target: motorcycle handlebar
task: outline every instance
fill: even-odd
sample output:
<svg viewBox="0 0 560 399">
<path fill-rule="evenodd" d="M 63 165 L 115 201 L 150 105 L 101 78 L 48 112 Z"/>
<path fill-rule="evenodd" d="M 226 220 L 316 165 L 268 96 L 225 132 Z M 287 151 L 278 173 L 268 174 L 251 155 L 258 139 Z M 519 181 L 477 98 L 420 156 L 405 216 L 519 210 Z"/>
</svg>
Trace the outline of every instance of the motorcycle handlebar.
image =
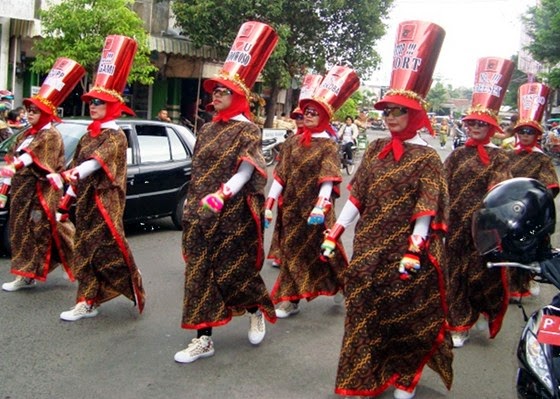
<svg viewBox="0 0 560 399">
<path fill-rule="evenodd" d="M 540 273 L 541 272 L 541 268 L 538 262 L 533 262 L 529 264 L 525 264 L 514 262 L 487 262 L 487 266 L 488 268 L 499 267 L 514 267 L 532 271 L 536 273 Z"/>
</svg>

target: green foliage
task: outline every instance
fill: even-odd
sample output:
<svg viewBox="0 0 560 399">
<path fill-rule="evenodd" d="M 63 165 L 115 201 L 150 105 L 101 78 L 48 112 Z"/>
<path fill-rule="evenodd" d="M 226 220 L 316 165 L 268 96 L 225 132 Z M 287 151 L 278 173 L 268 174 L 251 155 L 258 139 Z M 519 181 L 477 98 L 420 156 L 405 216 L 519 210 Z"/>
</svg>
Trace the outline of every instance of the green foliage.
<svg viewBox="0 0 560 399">
<path fill-rule="evenodd" d="M 360 76 L 366 76 L 379 62 L 379 56 L 375 50 L 376 41 L 384 35 L 386 27 L 381 20 L 387 13 L 394 0 L 367 0 L 358 2 L 350 0 L 250 0 L 176 0 L 172 6 L 179 26 L 183 31 L 197 46 L 208 45 L 221 48 L 224 52 L 228 51 L 241 24 L 246 21 L 253 20 L 268 23 L 279 32 L 281 39 L 275 53 L 266 66 L 265 75 L 268 84 L 287 89 L 292 77 L 300 78 L 309 70 L 323 73 L 332 66 L 339 64 L 351 64 Z"/>
<path fill-rule="evenodd" d="M 551 87 L 556 88 L 560 87 L 560 82 L 558 78 L 560 71 L 555 67 L 560 61 L 560 0 L 541 0 L 538 5 L 529 8 L 527 13 L 523 20 L 526 31 L 532 42 L 526 47 L 534 59 L 550 67 L 550 72 L 548 76 L 548 83 Z"/>
<path fill-rule="evenodd" d="M 363 101 L 364 97 L 358 90 L 336 111 L 333 117 L 333 120 L 341 121 L 345 121 L 346 116 L 351 115 L 354 119 L 359 113 L 359 106 Z"/>
<path fill-rule="evenodd" d="M 43 29 L 43 39 L 35 42 L 34 49 L 37 55 L 32 67 L 33 72 L 42 73 L 49 71 L 57 57 L 68 57 L 78 62 L 85 68 L 89 75 L 95 74 L 101 56 L 101 52 L 106 36 L 113 34 L 123 35 L 134 38 L 138 43 L 138 49 L 128 81 L 149 84 L 153 83 L 155 73 L 158 69 L 150 63 L 149 57 L 148 36 L 143 27 L 143 22 L 130 7 L 134 0 L 67 0 L 54 4 L 49 4 L 47 11 L 42 11 L 40 15 Z"/>
<path fill-rule="evenodd" d="M 445 87 L 441 82 L 437 81 L 432 87 L 428 93 L 426 99 L 430 105 L 430 110 L 437 113 L 443 110 L 442 105 L 446 103 L 449 98 L 448 91 Z"/>
</svg>

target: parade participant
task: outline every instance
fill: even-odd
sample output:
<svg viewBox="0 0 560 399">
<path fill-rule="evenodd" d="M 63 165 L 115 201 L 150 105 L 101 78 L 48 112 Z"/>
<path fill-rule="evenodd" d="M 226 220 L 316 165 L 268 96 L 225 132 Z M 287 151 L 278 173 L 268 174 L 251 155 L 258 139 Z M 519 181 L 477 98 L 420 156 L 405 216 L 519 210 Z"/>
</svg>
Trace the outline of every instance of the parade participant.
<svg viewBox="0 0 560 399">
<path fill-rule="evenodd" d="M 347 264 L 346 255 L 342 249 L 330 261 L 328 265 L 321 261 L 317 250 L 323 240 L 323 233 L 327 225 L 332 225 L 336 217 L 332 206 L 333 198 L 339 195 L 338 185 L 342 180 L 339 168 L 338 147 L 326 131 L 333 114 L 359 87 L 359 78 L 351 68 L 336 66 L 330 70 L 310 98 L 302 99 L 299 104 L 304 113 L 304 129 L 302 134 L 291 137 L 284 143 L 282 156 L 274 171 L 274 181 L 270 189 L 266 204 L 265 219 L 272 220 L 272 209 L 275 202 L 282 193 L 283 205 L 277 219 L 281 229 L 279 243 L 282 262 L 279 275 L 272 290 L 273 301 L 279 305 L 276 310 L 277 317 L 286 318 L 299 312 L 298 304 L 301 299 L 311 300 L 321 295 L 334 296 L 343 289 L 341 275 Z"/>
<path fill-rule="evenodd" d="M 346 116 L 345 120 L 345 124 L 341 126 L 337 134 L 337 138 L 342 144 L 345 152 L 347 156 L 347 161 L 349 164 L 353 164 L 353 153 L 352 148 L 356 143 L 357 138 L 359 133 L 358 128 L 354 122 L 354 119 L 350 116 Z"/>
<path fill-rule="evenodd" d="M 447 220 L 448 197 L 440 156 L 420 136 L 418 131 L 424 127 L 434 134 L 426 110 L 428 105 L 425 99 L 445 34 L 442 28 L 432 23 L 421 21 L 406 21 L 399 24 L 396 40 L 390 89 L 374 107 L 381 112 L 392 137 L 379 139 L 371 142 L 351 183 L 350 195 L 336 223 L 329 231 L 321 247 L 326 257 L 337 252 L 334 243 L 359 215 L 354 234 L 352 261 L 344 274 L 346 313 L 344 336 L 339 360 L 335 392 L 340 395 L 355 396 L 377 396 L 393 385 L 396 399 L 413 399 L 424 367 L 428 364 L 440 377 L 449 390 L 453 379 L 451 340 L 447 332 L 445 294 L 445 269 L 443 243 Z"/>
<path fill-rule="evenodd" d="M 0 207 L 4 207 L 8 190 L 11 196 L 9 219 L 9 226 L 11 250 L 11 273 L 16 275 L 16 280 L 2 285 L 3 291 L 15 291 L 36 286 L 36 280 L 46 281 L 48 274 L 61 264 L 72 282 L 74 278 L 69 264 L 72 260 L 74 226 L 70 221 L 66 223 L 57 223 L 55 213 L 61 195 L 60 191 L 51 186 L 47 177 L 50 173 L 61 173 L 65 166 L 64 147 L 61 135 L 52 123 L 60 120 L 57 114 L 57 108 L 72 91 L 85 73 L 85 69 L 73 60 L 66 58 L 58 58 L 53 66 L 37 94 L 24 100 L 31 127 L 16 139 L 7 157 L 9 163 L 0 170 L 0 174 L 4 178 L 0 192 Z"/>
<path fill-rule="evenodd" d="M 551 159 L 539 148 L 539 141 L 544 131 L 541 122 L 546 106 L 550 90 L 549 86 L 539 83 L 527 83 L 520 86 L 518 90 L 518 102 L 519 118 L 513 128 L 517 138 L 517 143 L 513 151 L 509 152 L 511 161 L 510 168 L 513 177 L 526 177 L 538 180 L 548 188 L 554 197 L 558 194 L 560 186 L 555 168 Z M 519 268 L 510 268 L 509 272 L 510 276 L 510 299 L 517 299 L 531 295 L 536 296 L 540 294 L 540 285 L 532 279 L 530 272 Z"/>
<path fill-rule="evenodd" d="M 480 328 L 486 327 L 485 317 L 488 322 L 490 338 L 494 338 L 499 331 L 508 305 L 507 288 L 507 272 L 505 268 L 488 269 L 474 246 L 471 233 L 471 221 L 473 213 L 478 209 L 485 194 L 496 184 L 511 177 L 507 152 L 490 142 L 494 132 L 501 130 L 498 120 L 498 112 L 513 72 L 514 64 L 509 60 L 493 57 L 478 59 L 471 106 L 462 120 L 469 137 L 464 146 L 455 150 L 446 158 L 444 165 L 450 200 L 449 233 L 446 242 L 446 253 L 448 261 L 449 276 L 448 289 L 449 320 L 454 346 L 461 347 L 468 338 L 469 331 L 482 314 Z"/>
<path fill-rule="evenodd" d="M 126 106 L 122 96 L 138 45 L 133 39 L 123 36 L 111 35 L 106 38 L 96 77 L 92 89 L 81 97 L 88 104 L 92 122 L 88 127 L 88 131 L 79 141 L 70 169 L 62 173 L 62 177 L 70 186 L 59 205 L 59 219 L 66 218 L 70 203 L 76 200 L 75 217 L 76 230 L 73 269 L 78 280 L 77 303 L 73 309 L 61 313 L 60 318 L 66 322 L 97 316 L 99 305 L 121 295 L 133 301 L 141 313 L 144 307 L 144 293 L 140 272 L 135 263 L 124 233 L 123 218 L 126 196 L 127 156 L 127 137 L 114 121 L 124 113 L 134 115 L 133 111 Z"/>
<path fill-rule="evenodd" d="M 215 115 L 212 122 L 204 125 L 198 135 L 193 157 L 193 171 L 183 216 L 182 252 L 186 264 L 185 275 L 182 329 L 197 329 L 197 335 L 185 349 L 175 354 L 175 362 L 186 363 L 214 355 L 212 328 L 230 323 L 233 315 L 249 311 L 249 338 L 250 344 L 257 345 L 264 339 L 266 330 L 264 317 L 271 322 L 275 321 L 274 307 L 260 272 L 264 259 L 262 222 L 263 216 L 264 196 L 267 174 L 261 147 L 261 134 L 258 126 L 251 122 L 249 104 L 250 89 L 277 44 L 278 36 L 270 26 L 259 22 L 250 21 L 242 25 L 222 69 L 217 76 L 204 82 L 204 90 L 212 94 Z"/>
<path fill-rule="evenodd" d="M 281 214 L 283 199 L 282 195 L 279 195 L 277 203 L 277 217 L 267 258 L 272 260 L 272 266 L 276 268 L 280 268 L 281 260 L 279 238 L 282 229 L 281 224 L 282 219 Z M 322 81 L 323 77 L 322 75 L 310 74 L 306 74 L 303 79 L 298 100 L 298 104 L 303 99 L 311 98 L 314 91 Z M 303 133 L 304 123 L 304 117 L 303 112 L 299 106 L 289 115 L 295 122 L 297 129 L 295 134 L 299 134 Z M 272 211 L 268 209 L 268 215 L 265 219 L 265 227 L 269 227 L 270 222 L 272 219 Z M 279 162 L 282 154 L 280 153 L 277 160 Z"/>
</svg>

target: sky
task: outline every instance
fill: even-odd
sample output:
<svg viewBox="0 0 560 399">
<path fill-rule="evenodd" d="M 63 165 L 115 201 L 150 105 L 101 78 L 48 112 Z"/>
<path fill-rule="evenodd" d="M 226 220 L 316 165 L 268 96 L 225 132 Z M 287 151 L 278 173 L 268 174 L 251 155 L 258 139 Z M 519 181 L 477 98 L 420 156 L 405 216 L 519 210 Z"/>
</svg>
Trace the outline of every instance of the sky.
<svg viewBox="0 0 560 399">
<path fill-rule="evenodd" d="M 398 24 L 407 20 L 423 20 L 438 24 L 445 30 L 446 34 L 433 77 L 440 78 L 445 85 L 450 84 L 454 87 L 473 87 L 477 58 L 492 56 L 510 59 L 520 48 L 522 27 L 520 16 L 525 15 L 528 7 L 535 5 L 536 0 L 395 0 L 394 5 L 389 15 L 389 19 L 385 21 L 388 26 L 386 35 L 380 40 L 377 49 L 382 59 L 381 69 L 373 73 L 367 82 L 374 85 L 386 85 L 390 84 L 392 56 Z"/>
</svg>

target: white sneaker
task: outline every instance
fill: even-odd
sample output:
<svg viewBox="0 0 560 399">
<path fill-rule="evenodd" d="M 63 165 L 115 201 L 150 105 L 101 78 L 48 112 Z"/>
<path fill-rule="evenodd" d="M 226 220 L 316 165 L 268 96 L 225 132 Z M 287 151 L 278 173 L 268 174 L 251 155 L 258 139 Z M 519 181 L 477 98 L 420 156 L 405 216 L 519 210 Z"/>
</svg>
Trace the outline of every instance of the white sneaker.
<svg viewBox="0 0 560 399">
<path fill-rule="evenodd" d="M 537 281 L 533 280 L 532 279 L 529 283 L 529 291 L 531 295 L 531 296 L 536 297 L 540 295 L 540 285 Z"/>
<path fill-rule="evenodd" d="M 60 316 L 61 319 L 67 321 L 75 321 L 79 320 L 83 318 L 90 318 L 94 317 L 98 315 L 98 310 L 93 306 L 88 305 L 85 301 L 82 301 L 77 303 L 73 309 L 61 313 Z"/>
<path fill-rule="evenodd" d="M 30 278 L 26 278 L 22 276 L 17 276 L 15 280 L 14 281 L 2 284 L 2 289 L 5 291 L 12 292 L 20 290 L 20 289 L 33 288 L 37 285 L 35 280 Z"/>
<path fill-rule="evenodd" d="M 266 332 L 265 320 L 262 312 L 259 310 L 253 314 L 249 313 L 250 319 L 250 325 L 248 333 L 248 338 L 251 344 L 256 345 L 260 344 L 263 340 L 265 336 Z"/>
<path fill-rule="evenodd" d="M 199 338 L 194 338 L 185 350 L 180 351 L 175 354 L 174 359 L 176 362 L 183 363 L 190 363 L 200 358 L 203 358 L 213 356 L 215 351 L 214 352 L 213 342 L 210 336 L 203 335 Z"/>
<path fill-rule="evenodd" d="M 276 316 L 279 318 L 286 318 L 292 315 L 299 313 L 298 303 L 293 303 L 289 301 L 285 301 L 280 303 L 279 307 L 275 309 Z"/>
<path fill-rule="evenodd" d="M 407 392 L 407 391 L 396 388 L 394 392 L 394 398 L 397 399 L 410 399 L 414 398 L 416 392 L 416 388 L 411 392 Z"/>
<path fill-rule="evenodd" d="M 339 290 L 333 297 L 333 302 L 338 305 L 343 303 L 344 301 L 344 296 L 341 290 Z"/>
<path fill-rule="evenodd" d="M 452 332 L 451 335 L 453 343 L 453 347 L 455 348 L 459 348 L 464 346 L 464 343 L 468 340 L 469 336 L 468 330 L 463 332 Z"/>
</svg>

